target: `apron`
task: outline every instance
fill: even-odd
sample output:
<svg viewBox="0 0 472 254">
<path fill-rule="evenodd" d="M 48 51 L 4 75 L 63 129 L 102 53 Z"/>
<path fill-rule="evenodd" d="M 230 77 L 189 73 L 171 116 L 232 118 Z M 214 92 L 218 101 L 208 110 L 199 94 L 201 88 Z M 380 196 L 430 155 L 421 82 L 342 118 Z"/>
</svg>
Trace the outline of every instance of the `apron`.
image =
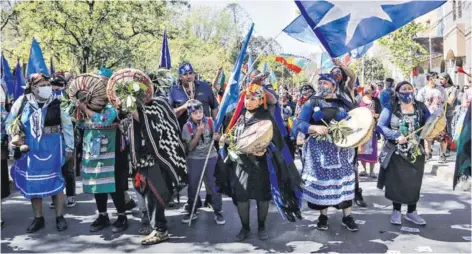
<svg viewBox="0 0 472 254">
<path fill-rule="evenodd" d="M 113 193 L 116 191 L 115 168 L 116 134 L 117 129 L 115 125 L 107 127 L 85 129 L 83 141 L 83 152 L 81 170 L 83 181 L 83 192 L 92 194 L 101 193 Z"/>
</svg>

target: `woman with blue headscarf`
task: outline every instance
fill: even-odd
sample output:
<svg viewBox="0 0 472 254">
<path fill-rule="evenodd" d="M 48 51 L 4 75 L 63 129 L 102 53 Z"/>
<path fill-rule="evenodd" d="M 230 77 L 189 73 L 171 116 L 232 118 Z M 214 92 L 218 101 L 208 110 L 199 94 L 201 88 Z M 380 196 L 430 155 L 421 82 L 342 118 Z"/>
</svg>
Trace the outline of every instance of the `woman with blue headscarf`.
<svg viewBox="0 0 472 254">
<path fill-rule="evenodd" d="M 319 85 L 318 92 L 310 98 L 310 101 L 304 104 L 301 110 L 299 118 L 298 130 L 306 135 L 310 135 L 303 148 L 303 165 L 302 178 L 305 183 L 303 191 L 304 199 L 308 201 L 309 207 L 316 210 L 320 210 L 320 214 L 317 225 L 318 230 L 328 230 L 328 224 L 327 209 L 332 206 L 343 210 L 344 216 L 342 220 L 342 225 L 346 227 L 349 231 L 357 231 L 358 227 L 350 213 L 354 197 L 355 181 L 355 148 L 341 148 L 328 141 L 320 139 L 317 136 L 329 134 L 328 129 L 325 124 L 333 120 L 339 121 L 348 117 L 349 104 L 335 93 L 337 86 L 337 82 L 335 78 L 332 74 L 321 74 L 319 78 Z"/>
</svg>

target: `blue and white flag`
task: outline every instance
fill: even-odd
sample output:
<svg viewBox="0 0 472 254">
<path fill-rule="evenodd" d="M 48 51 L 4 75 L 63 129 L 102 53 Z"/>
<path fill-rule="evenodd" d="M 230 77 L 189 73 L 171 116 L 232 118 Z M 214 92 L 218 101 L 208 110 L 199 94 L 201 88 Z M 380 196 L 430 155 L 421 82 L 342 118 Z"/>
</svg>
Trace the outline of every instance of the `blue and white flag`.
<svg viewBox="0 0 472 254">
<path fill-rule="evenodd" d="M 26 84 L 25 79 L 24 80 L 22 69 L 20 63 L 20 59 L 18 58 L 16 67 L 15 68 L 14 87 L 14 93 L 13 91 L 14 100 L 17 100 L 20 96 L 24 94 L 24 92 Z"/>
<path fill-rule="evenodd" d="M 162 68 L 171 69 L 171 60 L 170 53 L 168 45 L 168 40 L 166 30 L 164 30 L 163 40 L 162 44 L 161 55 L 161 59 L 160 61 L 159 68 Z"/>
<path fill-rule="evenodd" d="M 31 74 L 36 73 L 42 73 L 47 76 L 49 76 L 49 72 L 46 64 L 44 59 L 42 51 L 38 43 L 35 38 L 33 38 L 28 61 L 26 69 L 26 77 L 28 78 Z"/>
<path fill-rule="evenodd" d="M 314 33 L 310 28 L 310 27 L 303 16 L 301 15 L 300 15 L 286 27 L 283 30 L 286 34 L 293 38 L 305 43 L 317 45 L 320 45 L 320 42 Z"/>
<path fill-rule="evenodd" d="M 373 42 L 371 42 L 367 44 L 359 47 L 355 49 L 350 52 L 351 56 L 352 57 L 358 59 L 356 58 L 360 58 L 365 55 L 368 51 L 373 45 Z"/>
<path fill-rule="evenodd" d="M 317 0 L 319 1 L 295 1 L 301 13 L 324 47 L 332 57 L 340 56 L 354 49 L 369 43 L 390 33 L 405 25 L 416 18 L 425 14 L 441 6 L 447 1 L 363 1 L 354 2 Z"/>
<path fill-rule="evenodd" d="M 5 57 L 4 56 L 2 51 L 1 59 L 1 63 L 0 61 L 1 67 L 1 77 L 4 82 L 5 82 L 7 91 L 6 90 L 8 97 L 12 97 L 13 95 L 14 88 L 14 83 L 13 78 L 9 64 Z"/>
<path fill-rule="evenodd" d="M 215 130 L 218 130 L 221 125 L 229 107 L 231 105 L 238 102 L 239 96 L 239 81 L 241 70 L 249 41 L 252 35 L 254 27 L 254 22 L 251 26 L 243 44 L 239 55 L 237 59 L 233 68 L 233 71 L 229 79 L 227 87 L 225 90 L 215 122 Z"/>
</svg>

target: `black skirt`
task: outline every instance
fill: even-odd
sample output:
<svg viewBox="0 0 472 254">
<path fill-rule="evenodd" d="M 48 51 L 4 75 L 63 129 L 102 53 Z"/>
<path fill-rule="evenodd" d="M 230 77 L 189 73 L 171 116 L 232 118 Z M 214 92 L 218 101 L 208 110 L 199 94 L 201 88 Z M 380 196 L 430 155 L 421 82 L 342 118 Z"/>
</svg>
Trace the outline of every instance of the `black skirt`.
<svg viewBox="0 0 472 254">
<path fill-rule="evenodd" d="M 400 155 L 393 153 L 387 168 L 384 170 L 385 178 L 385 197 L 393 202 L 404 204 L 416 204 L 420 197 L 420 192 L 424 173 L 425 157 L 424 155 L 417 157 L 414 163 L 411 162 Z"/>
<path fill-rule="evenodd" d="M 234 191 L 235 199 L 240 202 L 245 202 L 252 199 L 259 201 L 268 201 L 272 199 L 271 192 L 269 173 L 266 156 L 257 157 L 252 155 L 240 155 L 241 163 L 232 164 L 235 166 L 235 176 L 236 180 L 234 184 Z"/>
<path fill-rule="evenodd" d="M 128 144 L 122 152 L 121 149 L 121 134 L 120 130 L 117 130 L 116 140 L 115 147 L 116 147 L 115 152 L 115 186 L 117 192 L 124 191 L 128 190 L 128 179 L 130 172 L 130 166 L 128 160 L 128 154 L 129 148 Z"/>
</svg>

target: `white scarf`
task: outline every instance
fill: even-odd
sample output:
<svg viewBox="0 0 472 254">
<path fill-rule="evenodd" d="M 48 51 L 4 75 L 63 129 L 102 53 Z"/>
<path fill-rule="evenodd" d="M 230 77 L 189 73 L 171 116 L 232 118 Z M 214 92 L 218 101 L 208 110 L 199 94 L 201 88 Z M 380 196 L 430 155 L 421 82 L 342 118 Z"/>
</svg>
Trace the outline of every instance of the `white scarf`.
<svg viewBox="0 0 472 254">
<path fill-rule="evenodd" d="M 29 120 L 30 122 L 30 129 L 32 137 L 38 140 L 39 141 L 40 140 L 42 135 L 42 131 L 44 127 L 44 121 L 42 111 L 42 109 L 46 109 L 51 102 L 55 99 L 55 96 L 51 96 L 50 98 L 45 101 L 42 107 L 39 107 L 39 104 L 35 95 L 31 93 L 26 95 L 26 99 L 27 99 L 30 105 L 33 112 L 30 116 Z"/>
</svg>

